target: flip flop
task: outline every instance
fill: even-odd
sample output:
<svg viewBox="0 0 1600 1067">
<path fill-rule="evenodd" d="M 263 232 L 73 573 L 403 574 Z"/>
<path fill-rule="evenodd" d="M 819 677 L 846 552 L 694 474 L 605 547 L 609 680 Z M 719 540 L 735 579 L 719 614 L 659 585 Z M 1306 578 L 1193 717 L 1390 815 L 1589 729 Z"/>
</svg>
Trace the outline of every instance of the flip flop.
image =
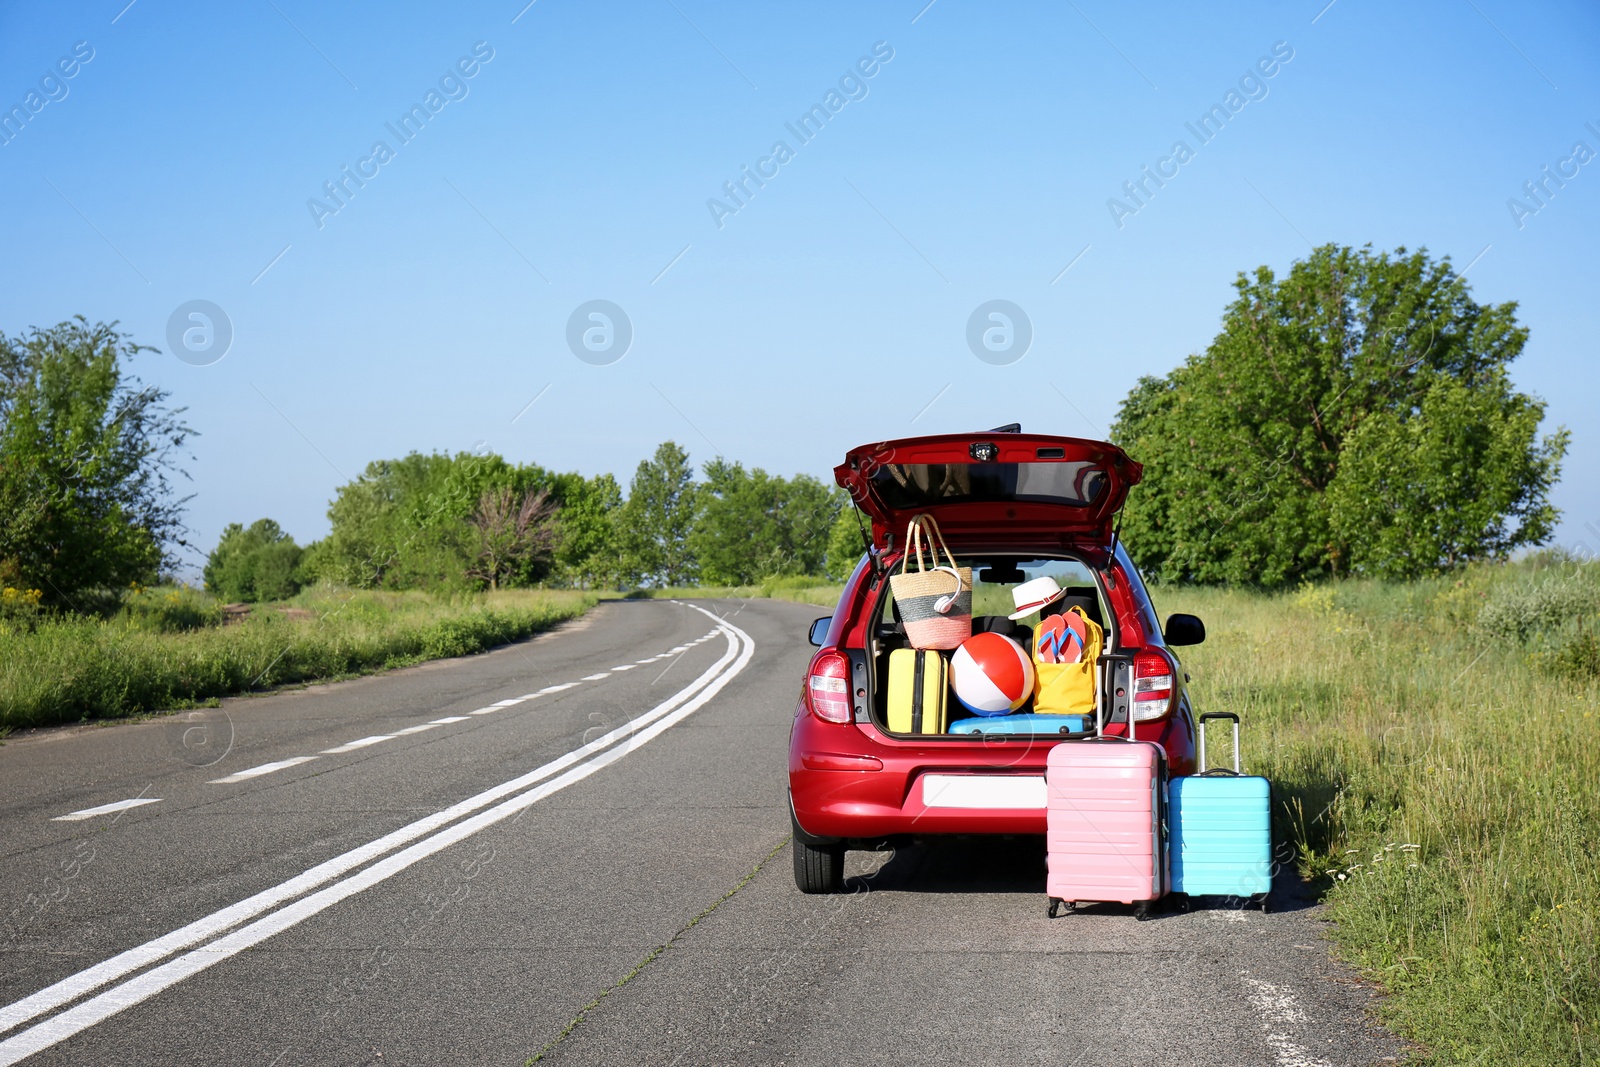
<svg viewBox="0 0 1600 1067">
<path fill-rule="evenodd" d="M 1040 621 L 1036 638 L 1036 658 L 1039 663 L 1060 663 L 1067 631 L 1065 621 L 1059 616 L 1050 616 Z"/>
<path fill-rule="evenodd" d="M 1061 618 L 1065 629 L 1057 662 L 1068 663 L 1076 663 L 1082 660 L 1087 640 L 1087 628 L 1084 618 L 1074 610 L 1070 610 Z"/>
</svg>

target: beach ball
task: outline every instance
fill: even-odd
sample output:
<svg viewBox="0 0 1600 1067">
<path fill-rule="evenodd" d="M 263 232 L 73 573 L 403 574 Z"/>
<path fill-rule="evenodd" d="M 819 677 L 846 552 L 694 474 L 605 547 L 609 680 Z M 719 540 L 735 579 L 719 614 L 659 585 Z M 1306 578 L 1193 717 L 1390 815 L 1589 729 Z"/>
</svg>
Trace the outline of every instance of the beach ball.
<svg viewBox="0 0 1600 1067">
<path fill-rule="evenodd" d="M 1001 634 L 988 632 L 971 635 L 952 654 L 949 671 L 951 688 L 958 701 L 978 716 L 998 716 L 1014 711 L 1030 697 L 1034 684 L 1034 668 L 1028 654 L 1018 642 Z"/>
</svg>

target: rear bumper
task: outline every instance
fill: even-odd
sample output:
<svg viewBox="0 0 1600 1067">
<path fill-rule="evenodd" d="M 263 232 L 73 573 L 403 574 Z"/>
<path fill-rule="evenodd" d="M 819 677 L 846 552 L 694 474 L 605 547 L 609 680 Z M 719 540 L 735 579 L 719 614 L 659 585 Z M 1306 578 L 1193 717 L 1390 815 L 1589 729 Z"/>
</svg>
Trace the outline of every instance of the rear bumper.
<svg viewBox="0 0 1600 1067">
<path fill-rule="evenodd" d="M 791 776 L 791 802 L 795 825 L 811 843 L 852 839 L 869 839 L 918 834 L 1044 834 L 1046 827 L 1044 806 L 1034 808 L 977 808 L 925 805 L 920 775 L 908 783 L 903 776 L 874 774 L 869 781 L 867 775 L 844 772 L 805 772 Z M 1042 770 L 1037 777 L 1042 784 Z"/>
<path fill-rule="evenodd" d="M 812 843 L 921 834 L 1042 834 L 1046 831 L 1043 780 L 1046 756 L 1053 743 L 969 744 L 934 742 L 924 745 L 880 742 L 871 728 L 820 723 L 807 713 L 797 717 L 790 752 L 790 800 L 796 831 Z M 928 788 L 928 776 L 1016 779 L 1015 788 L 999 790 L 1002 803 L 1008 795 L 1021 797 L 1022 807 L 969 807 L 953 805 L 947 782 Z M 1037 781 L 1037 807 L 1031 794 L 1033 781 Z"/>
<path fill-rule="evenodd" d="M 1043 780 L 1048 752 L 1060 742 L 1053 740 L 1000 739 L 970 743 L 942 739 L 921 744 L 888 739 L 870 725 L 822 723 L 800 705 L 794 722 L 789 755 L 790 804 L 795 830 L 800 839 L 815 845 L 907 835 L 962 834 L 1045 834 L 1046 804 Z M 1141 741 L 1174 742 L 1181 760 L 1189 748 L 1184 731 L 1166 723 L 1151 723 L 1150 737 L 1141 723 Z M 1019 806 L 960 806 L 955 802 L 971 794 L 988 804 L 1005 803 L 1008 797 L 1019 799 Z M 951 780 L 967 777 L 991 780 L 970 791 Z M 1191 769 L 1175 762 L 1169 750 L 1169 770 L 1181 774 Z"/>
</svg>

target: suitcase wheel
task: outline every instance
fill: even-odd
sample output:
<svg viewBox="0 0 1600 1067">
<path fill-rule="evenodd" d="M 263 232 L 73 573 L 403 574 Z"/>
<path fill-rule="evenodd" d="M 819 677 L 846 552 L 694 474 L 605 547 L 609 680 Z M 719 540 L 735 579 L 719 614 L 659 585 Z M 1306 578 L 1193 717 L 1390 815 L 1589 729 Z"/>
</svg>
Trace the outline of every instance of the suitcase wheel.
<svg viewBox="0 0 1600 1067">
<path fill-rule="evenodd" d="M 1067 901 L 1057 898 L 1050 898 L 1048 913 L 1048 918 L 1052 919 L 1057 918 L 1060 913 L 1060 909 L 1064 906 L 1067 911 L 1075 911 L 1076 903 L 1072 901 Z"/>
<path fill-rule="evenodd" d="M 1263 893 L 1256 896 L 1255 901 L 1264 915 L 1269 912 L 1269 893 Z"/>
<path fill-rule="evenodd" d="M 1154 903 L 1146 900 L 1135 905 L 1134 912 L 1134 916 L 1137 921 L 1146 921 L 1153 917 Z"/>
</svg>

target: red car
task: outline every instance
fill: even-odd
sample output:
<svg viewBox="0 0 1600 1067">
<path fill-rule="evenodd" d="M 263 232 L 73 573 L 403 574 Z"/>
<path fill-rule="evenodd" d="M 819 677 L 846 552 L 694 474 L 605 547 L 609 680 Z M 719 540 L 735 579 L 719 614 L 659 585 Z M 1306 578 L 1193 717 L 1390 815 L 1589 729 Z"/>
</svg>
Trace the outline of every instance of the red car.
<svg viewBox="0 0 1600 1067">
<path fill-rule="evenodd" d="M 1126 737 L 1131 703 L 1136 737 L 1164 745 L 1172 777 L 1194 773 L 1195 721 L 1174 647 L 1204 640 L 1204 624 L 1192 615 L 1172 615 L 1163 630 L 1142 579 L 1117 536 L 1115 518 L 1143 469 L 1120 449 L 1106 442 L 1021 433 L 1015 425 L 973 434 L 911 438 L 856 447 L 834 474 L 871 522 L 872 547 L 849 579 L 833 616 L 815 620 L 810 638 L 819 649 L 810 662 L 790 736 L 789 774 L 796 883 L 804 893 L 824 893 L 842 890 L 845 852 L 929 834 L 1044 834 L 1045 826 L 1044 773 L 1047 753 L 1060 735 L 893 734 L 887 727 L 887 664 L 892 650 L 909 646 L 891 596 L 889 576 L 900 564 L 907 521 L 916 514 L 932 514 L 960 565 L 973 567 L 974 631 L 1006 632 L 1028 645 L 1009 618 L 1011 589 L 1030 578 L 1053 576 L 1104 629 L 1104 648 L 1095 672 L 1097 712 L 1106 734 Z"/>
</svg>

